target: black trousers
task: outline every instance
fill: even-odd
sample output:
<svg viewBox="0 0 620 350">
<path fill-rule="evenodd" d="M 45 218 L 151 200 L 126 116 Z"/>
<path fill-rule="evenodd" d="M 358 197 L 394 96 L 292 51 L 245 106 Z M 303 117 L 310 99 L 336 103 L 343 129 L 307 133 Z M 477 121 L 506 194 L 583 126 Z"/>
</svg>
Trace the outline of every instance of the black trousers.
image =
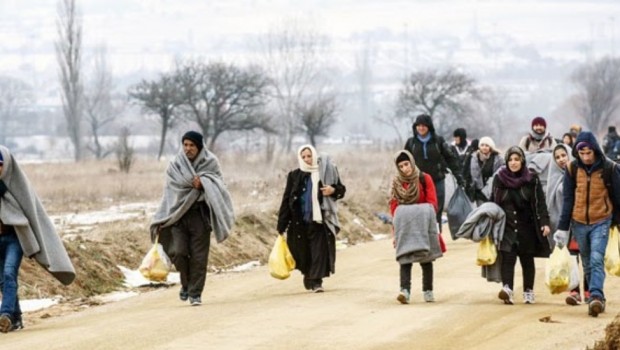
<svg viewBox="0 0 620 350">
<path fill-rule="evenodd" d="M 433 290 L 433 265 L 431 261 L 427 263 L 420 263 L 422 270 L 422 291 Z M 400 264 L 400 285 L 401 289 L 411 290 L 411 280 L 412 263 L 406 264 Z"/>
<path fill-rule="evenodd" d="M 308 236 L 310 255 L 310 266 L 308 271 L 304 277 L 306 281 L 310 281 L 311 285 L 322 285 L 322 278 L 330 275 L 330 261 L 328 245 L 328 239 L 326 230 L 324 225 L 315 223 L 311 223 L 308 232 Z"/>
<path fill-rule="evenodd" d="M 172 260 L 177 270 L 180 274 L 181 286 L 187 290 L 190 297 L 200 297 L 203 291 L 206 280 L 207 265 L 210 246 L 210 236 L 211 228 L 209 224 L 209 212 L 208 207 L 204 201 L 195 203 L 171 229 L 172 237 L 172 249 L 173 255 Z"/>
<path fill-rule="evenodd" d="M 523 290 L 525 291 L 529 289 L 534 290 L 535 270 L 534 255 L 520 253 L 514 250 L 510 252 L 500 251 L 502 257 L 501 266 L 502 284 L 509 286 L 511 290 L 514 290 L 514 278 L 516 261 L 518 256 L 520 262 L 523 274 Z"/>
</svg>

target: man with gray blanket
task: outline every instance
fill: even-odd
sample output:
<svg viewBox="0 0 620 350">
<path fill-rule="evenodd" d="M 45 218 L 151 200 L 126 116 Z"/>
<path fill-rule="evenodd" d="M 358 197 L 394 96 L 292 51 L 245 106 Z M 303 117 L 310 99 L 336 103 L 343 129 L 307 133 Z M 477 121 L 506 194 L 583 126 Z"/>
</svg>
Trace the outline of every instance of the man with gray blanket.
<svg viewBox="0 0 620 350">
<path fill-rule="evenodd" d="M 25 175 L 12 155 L 6 147 L 0 145 L 0 288 L 2 292 L 2 302 L 0 306 L 0 332 L 5 333 L 23 328 L 22 315 L 18 295 L 18 277 L 22 256 L 33 258 L 54 277 L 65 285 L 69 285 L 75 278 L 75 271 L 62 242 L 56 231 L 54 226 Z"/>
<path fill-rule="evenodd" d="M 201 297 L 206 280 L 207 264 L 210 245 L 210 231 L 214 231 L 217 242 L 221 243 L 227 238 L 234 221 L 233 207 L 230 195 L 223 181 L 218 159 L 204 147 L 203 136 L 196 131 L 189 131 L 182 136 L 182 149 L 170 163 L 166 172 L 166 183 L 161 203 L 153 218 L 150 228 L 152 241 L 159 234 L 159 241 L 170 256 L 176 268 L 179 272 L 182 286 L 179 295 L 182 301 L 189 301 L 192 306 L 201 305 Z"/>
</svg>

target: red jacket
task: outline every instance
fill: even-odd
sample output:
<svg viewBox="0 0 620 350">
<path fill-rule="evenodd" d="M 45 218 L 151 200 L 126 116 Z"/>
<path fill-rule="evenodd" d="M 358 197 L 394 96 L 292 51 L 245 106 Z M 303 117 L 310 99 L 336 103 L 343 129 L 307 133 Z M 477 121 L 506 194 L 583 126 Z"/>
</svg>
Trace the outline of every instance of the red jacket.
<svg viewBox="0 0 620 350">
<path fill-rule="evenodd" d="M 425 186 L 422 186 L 419 182 L 418 185 L 420 190 L 420 194 L 417 203 L 428 203 L 433 205 L 435 212 L 439 211 L 438 210 L 438 203 L 434 183 L 431 176 L 427 173 L 423 173 Z M 390 207 L 390 212 L 393 218 L 396 209 L 399 203 L 395 198 L 392 198 L 389 203 Z M 409 183 L 404 183 L 401 184 L 406 190 L 409 186 Z"/>
</svg>

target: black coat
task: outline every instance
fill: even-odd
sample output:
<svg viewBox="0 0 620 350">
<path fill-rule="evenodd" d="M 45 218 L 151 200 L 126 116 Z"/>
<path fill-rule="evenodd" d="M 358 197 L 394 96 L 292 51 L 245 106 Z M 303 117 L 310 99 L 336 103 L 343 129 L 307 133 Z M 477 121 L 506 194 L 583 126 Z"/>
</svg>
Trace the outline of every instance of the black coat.
<svg viewBox="0 0 620 350">
<path fill-rule="evenodd" d="M 292 255 L 296 262 L 296 268 L 305 275 L 310 266 L 310 250 L 309 235 L 310 223 L 304 222 L 303 217 L 300 198 L 306 189 L 305 182 L 310 180 L 310 173 L 304 172 L 299 169 L 296 169 L 288 173 L 286 187 L 284 191 L 278 216 L 277 231 L 282 234 L 287 231 L 287 242 Z M 328 238 L 328 252 L 324 252 L 329 255 L 330 269 L 332 273 L 335 271 L 335 235 L 339 232 L 331 232 L 323 222 L 322 226 Z M 335 188 L 335 192 L 331 195 L 338 199 L 343 198 L 347 188 L 339 181 L 335 184 L 327 184 Z M 323 197 L 321 191 L 318 191 L 319 202 L 322 203 Z M 324 185 L 319 180 L 319 188 Z"/>
<path fill-rule="evenodd" d="M 507 187 L 500 181 L 499 176 L 495 176 L 493 182 L 493 201 L 497 204 L 505 211 L 506 217 L 506 225 L 502 241 L 500 246 L 500 250 L 505 251 L 511 251 L 516 244 L 519 253 L 531 254 L 537 257 L 549 257 L 551 249 L 548 238 L 543 236 L 541 231 L 541 227 L 549 224 L 549 217 L 544 194 L 540 181 L 537 175 L 533 174 L 532 180 L 517 189 Z"/>
</svg>

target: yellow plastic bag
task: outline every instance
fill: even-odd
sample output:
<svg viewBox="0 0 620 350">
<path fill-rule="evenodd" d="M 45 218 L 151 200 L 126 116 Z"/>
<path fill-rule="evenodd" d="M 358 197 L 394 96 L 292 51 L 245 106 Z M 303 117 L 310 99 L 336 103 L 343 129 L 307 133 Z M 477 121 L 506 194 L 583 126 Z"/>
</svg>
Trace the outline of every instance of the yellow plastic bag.
<svg viewBox="0 0 620 350">
<path fill-rule="evenodd" d="M 487 266 L 492 265 L 495 263 L 497 256 L 497 250 L 493 241 L 490 236 L 486 236 L 485 238 L 480 241 L 477 256 L 477 266 Z"/>
<path fill-rule="evenodd" d="M 571 270 L 571 258 L 568 249 L 565 247 L 560 248 L 556 246 L 550 256 L 546 264 L 546 274 L 545 283 L 552 294 L 557 294 L 569 290 Z"/>
<path fill-rule="evenodd" d="M 610 231 L 604 259 L 605 267 L 606 271 L 611 275 L 620 276 L 620 247 L 619 242 L 618 231 L 616 227 L 613 227 Z"/>
<path fill-rule="evenodd" d="M 279 279 L 285 279 L 289 277 L 292 270 L 295 269 L 295 261 L 292 256 L 289 249 L 287 244 L 282 235 L 279 235 L 274 245 L 270 254 L 268 264 L 270 273 L 272 277 Z"/>
<path fill-rule="evenodd" d="M 158 243 L 158 237 L 157 235 L 154 245 L 144 257 L 140 266 L 139 270 L 144 277 L 149 280 L 155 282 L 165 282 L 171 268 L 171 262 L 164 250 L 162 245 Z"/>
</svg>

